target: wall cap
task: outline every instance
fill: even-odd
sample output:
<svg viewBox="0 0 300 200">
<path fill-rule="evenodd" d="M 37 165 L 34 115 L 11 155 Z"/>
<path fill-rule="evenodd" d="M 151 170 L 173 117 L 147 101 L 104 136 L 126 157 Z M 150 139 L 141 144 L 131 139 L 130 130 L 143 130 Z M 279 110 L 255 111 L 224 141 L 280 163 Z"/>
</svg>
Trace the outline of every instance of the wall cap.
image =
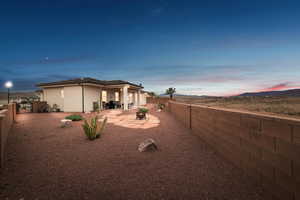
<svg viewBox="0 0 300 200">
<path fill-rule="evenodd" d="M 284 121 L 292 125 L 300 125 L 300 119 L 290 117 L 280 116 L 275 115 L 271 114 L 260 113 L 242 110 L 234 109 L 222 108 L 218 107 L 201 105 L 193 104 L 181 103 L 174 101 L 169 101 L 170 103 L 175 104 L 180 104 L 182 105 L 196 107 L 210 109 L 217 111 L 223 111 L 231 113 L 240 114 L 242 114 L 251 117 L 259 117 L 266 120 L 279 121 Z"/>
</svg>

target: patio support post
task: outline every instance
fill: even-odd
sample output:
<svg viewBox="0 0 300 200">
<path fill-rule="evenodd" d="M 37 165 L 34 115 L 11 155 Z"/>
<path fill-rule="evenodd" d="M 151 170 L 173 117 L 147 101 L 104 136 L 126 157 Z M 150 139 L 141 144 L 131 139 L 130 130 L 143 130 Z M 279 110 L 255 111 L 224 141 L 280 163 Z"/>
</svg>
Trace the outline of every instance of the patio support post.
<svg viewBox="0 0 300 200">
<path fill-rule="evenodd" d="M 139 88 L 137 95 L 137 106 L 140 106 L 141 104 L 141 92 Z"/>
<path fill-rule="evenodd" d="M 126 85 L 123 87 L 123 93 L 122 91 L 123 95 L 123 106 L 124 104 L 123 108 L 124 110 L 128 110 L 128 87 L 130 86 Z"/>
<path fill-rule="evenodd" d="M 100 96 L 99 105 L 99 109 L 102 110 L 103 109 L 102 106 L 102 87 L 100 90 Z"/>
<path fill-rule="evenodd" d="M 138 94 L 136 90 L 134 93 L 134 105 L 135 107 L 139 106 L 138 103 Z"/>
</svg>

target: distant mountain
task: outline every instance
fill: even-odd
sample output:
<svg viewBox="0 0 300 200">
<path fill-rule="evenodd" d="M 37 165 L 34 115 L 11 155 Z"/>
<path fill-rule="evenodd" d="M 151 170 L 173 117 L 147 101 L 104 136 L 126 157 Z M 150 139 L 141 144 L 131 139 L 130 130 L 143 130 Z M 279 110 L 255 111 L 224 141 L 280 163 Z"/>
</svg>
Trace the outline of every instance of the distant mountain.
<svg viewBox="0 0 300 200">
<path fill-rule="evenodd" d="M 296 97 L 300 97 L 300 89 L 290 89 L 292 90 L 275 91 L 270 91 L 258 92 L 248 93 L 244 93 L 237 96 L 240 96 L 246 97 L 253 96 L 287 96 Z"/>
<path fill-rule="evenodd" d="M 210 96 L 200 95 L 193 95 L 179 94 L 175 94 L 172 96 L 177 97 L 197 97 L 201 98 L 205 97 L 209 97 Z M 163 94 L 158 95 L 161 97 L 169 97 L 169 95 Z"/>
</svg>

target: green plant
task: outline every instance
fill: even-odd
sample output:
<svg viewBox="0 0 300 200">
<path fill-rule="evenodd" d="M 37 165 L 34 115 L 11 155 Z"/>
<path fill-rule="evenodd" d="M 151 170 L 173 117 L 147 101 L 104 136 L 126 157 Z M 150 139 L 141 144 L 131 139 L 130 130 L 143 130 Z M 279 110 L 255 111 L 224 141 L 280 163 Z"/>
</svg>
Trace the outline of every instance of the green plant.
<svg viewBox="0 0 300 200">
<path fill-rule="evenodd" d="M 83 117 L 80 115 L 72 114 L 74 115 L 70 115 L 64 118 L 67 119 L 74 121 L 79 121 L 83 120 Z"/>
<path fill-rule="evenodd" d="M 161 103 L 159 103 L 158 106 L 159 109 L 163 110 L 165 107 L 165 105 Z"/>
<path fill-rule="evenodd" d="M 99 111 L 99 103 L 97 102 L 93 102 L 93 110 L 94 112 Z"/>
<path fill-rule="evenodd" d="M 165 94 L 169 95 L 171 100 L 172 99 L 173 99 L 174 92 L 175 94 L 176 92 L 176 88 L 171 88 L 173 87 L 167 89 Z"/>
<path fill-rule="evenodd" d="M 86 136 L 89 140 L 93 140 L 100 137 L 103 131 L 107 121 L 107 118 L 104 119 L 103 122 L 99 121 L 97 116 L 93 118 L 92 117 L 89 123 L 87 120 L 84 120 L 84 124 L 82 125 L 84 132 Z"/>
<path fill-rule="evenodd" d="M 152 92 L 148 92 L 148 95 L 152 97 L 156 97 L 157 96 L 156 93 Z"/>
<path fill-rule="evenodd" d="M 139 108 L 139 111 L 138 112 L 146 114 L 146 112 L 147 114 L 149 110 L 146 108 Z"/>
</svg>

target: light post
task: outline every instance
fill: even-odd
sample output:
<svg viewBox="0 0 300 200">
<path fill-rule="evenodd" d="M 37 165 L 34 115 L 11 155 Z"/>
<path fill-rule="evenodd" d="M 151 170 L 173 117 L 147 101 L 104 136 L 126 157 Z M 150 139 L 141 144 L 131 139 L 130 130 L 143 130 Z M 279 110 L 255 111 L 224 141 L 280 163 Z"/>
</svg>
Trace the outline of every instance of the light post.
<svg viewBox="0 0 300 200">
<path fill-rule="evenodd" d="M 7 87 L 7 93 L 8 103 L 9 105 L 10 97 L 10 89 L 13 85 L 14 84 L 10 81 L 7 81 L 5 84 L 6 89 Z"/>
</svg>

